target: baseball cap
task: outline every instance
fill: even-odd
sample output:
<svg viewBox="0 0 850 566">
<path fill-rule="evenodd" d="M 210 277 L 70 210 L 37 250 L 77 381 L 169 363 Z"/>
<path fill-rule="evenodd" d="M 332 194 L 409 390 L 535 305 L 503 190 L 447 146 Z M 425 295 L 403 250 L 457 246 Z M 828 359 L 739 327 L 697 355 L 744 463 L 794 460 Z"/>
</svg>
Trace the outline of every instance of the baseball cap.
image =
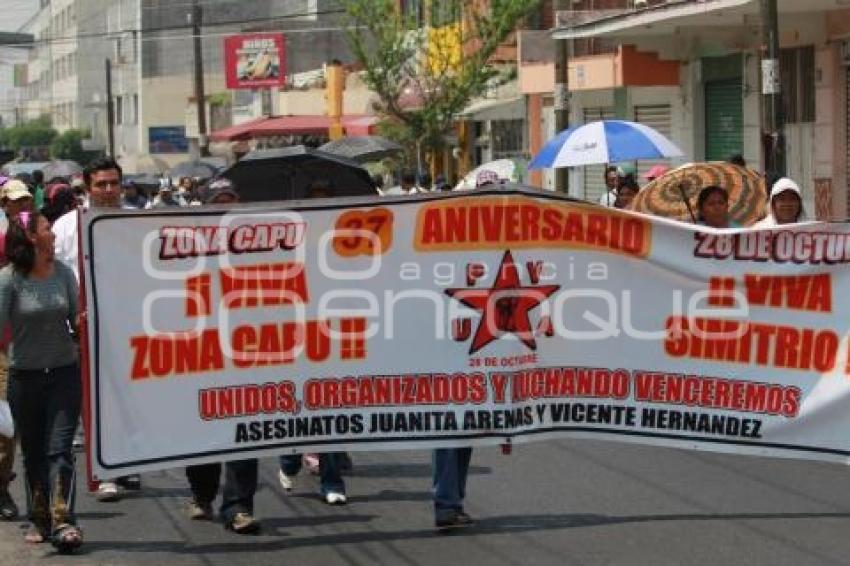
<svg viewBox="0 0 850 566">
<path fill-rule="evenodd" d="M 15 201 L 24 198 L 32 198 L 32 195 L 26 185 L 21 180 L 13 179 L 5 183 L 0 194 L 4 200 L 5 199 Z"/>
<path fill-rule="evenodd" d="M 668 166 L 660 165 L 655 165 L 648 170 L 642 177 L 648 180 L 653 180 L 662 176 L 670 170 Z"/>
</svg>

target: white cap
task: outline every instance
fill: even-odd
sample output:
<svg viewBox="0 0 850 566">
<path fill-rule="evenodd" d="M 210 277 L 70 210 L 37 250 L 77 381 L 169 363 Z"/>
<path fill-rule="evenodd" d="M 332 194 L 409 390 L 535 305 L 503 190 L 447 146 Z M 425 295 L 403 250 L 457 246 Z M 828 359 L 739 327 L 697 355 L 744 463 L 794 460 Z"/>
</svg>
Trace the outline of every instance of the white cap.
<svg viewBox="0 0 850 566">
<path fill-rule="evenodd" d="M 781 193 L 789 190 L 801 197 L 801 191 L 798 185 L 794 181 L 789 178 L 782 178 L 774 183 L 770 193 L 771 200 L 776 196 Z"/>
<path fill-rule="evenodd" d="M 3 185 L 2 196 L 3 199 L 14 201 L 24 198 L 32 198 L 32 195 L 25 184 L 21 181 L 17 179 L 11 179 Z"/>
</svg>

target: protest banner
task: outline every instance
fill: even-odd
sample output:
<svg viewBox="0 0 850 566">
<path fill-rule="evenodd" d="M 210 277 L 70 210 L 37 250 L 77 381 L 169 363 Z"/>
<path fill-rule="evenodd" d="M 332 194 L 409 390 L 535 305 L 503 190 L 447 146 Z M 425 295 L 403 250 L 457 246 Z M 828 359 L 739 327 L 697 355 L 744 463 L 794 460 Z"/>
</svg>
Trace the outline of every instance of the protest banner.
<svg viewBox="0 0 850 566">
<path fill-rule="evenodd" d="M 196 463 L 309 451 L 403 449 L 584 437 L 739 453 L 844 461 L 850 453 L 848 397 L 850 376 L 847 342 L 850 302 L 838 289 L 850 285 L 850 230 L 846 224 L 811 224 L 771 230 L 715 231 L 573 201 L 552 194 L 508 189 L 407 198 L 275 203 L 235 210 L 194 208 L 145 212 L 94 210 L 83 215 L 86 262 L 92 471 L 99 478 Z"/>
</svg>

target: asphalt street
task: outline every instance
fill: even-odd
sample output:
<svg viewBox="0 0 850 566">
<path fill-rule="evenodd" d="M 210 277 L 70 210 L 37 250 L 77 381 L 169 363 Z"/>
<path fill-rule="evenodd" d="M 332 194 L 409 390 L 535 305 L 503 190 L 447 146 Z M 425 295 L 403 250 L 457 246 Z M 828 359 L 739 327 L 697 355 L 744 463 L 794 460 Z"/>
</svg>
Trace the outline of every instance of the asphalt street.
<svg viewBox="0 0 850 566">
<path fill-rule="evenodd" d="M 78 509 L 87 544 L 73 557 L 56 556 L 49 545 L 25 545 L 21 523 L 0 523 L 0 564 L 155 565 L 406 565 L 671 565 L 692 564 L 801 565 L 850 563 L 850 469 L 834 464 L 711 454 L 614 443 L 570 440 L 517 445 L 509 457 L 492 447 L 474 452 L 467 497 L 467 511 L 478 520 L 476 526 L 446 535 L 434 532 L 430 501 L 430 458 L 427 452 L 354 453 L 355 470 L 348 480 L 349 505 L 331 508 L 318 500 L 317 478 L 301 474 L 291 496 L 279 489 L 274 460 L 263 461 L 256 506 L 264 528 L 259 536 L 240 536 L 224 531 L 220 523 L 191 522 L 184 513 L 188 492 L 182 469 L 144 474 L 144 490 L 116 503 L 100 503 L 87 494 L 79 498 Z M 22 503 L 20 481 L 15 482 L 14 495 Z"/>
</svg>

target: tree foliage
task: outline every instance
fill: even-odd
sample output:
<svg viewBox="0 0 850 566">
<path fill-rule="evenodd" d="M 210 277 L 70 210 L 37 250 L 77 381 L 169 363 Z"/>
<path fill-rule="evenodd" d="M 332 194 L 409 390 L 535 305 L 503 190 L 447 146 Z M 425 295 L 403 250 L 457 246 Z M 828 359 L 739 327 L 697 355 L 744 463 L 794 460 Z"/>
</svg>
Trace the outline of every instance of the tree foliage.
<svg viewBox="0 0 850 566">
<path fill-rule="evenodd" d="M 491 0 L 487 3 L 464 0 L 433 0 L 425 2 L 424 19 L 415 14 L 407 15 L 400 13 L 394 0 L 338 0 L 347 13 L 346 34 L 353 53 L 364 70 L 364 81 L 380 98 L 376 110 L 392 123 L 384 131 L 402 142 L 417 141 L 428 147 L 440 147 L 445 134 L 451 130 L 458 115 L 473 99 L 485 93 L 488 89 L 512 78 L 515 68 L 501 69 L 491 64 L 491 58 L 499 47 L 525 17 L 539 4 L 539 0 Z"/>
<path fill-rule="evenodd" d="M 87 163 L 89 154 L 82 146 L 82 140 L 88 138 L 88 132 L 80 129 L 69 129 L 64 132 L 53 139 L 50 145 L 50 154 L 53 159 L 73 160 L 79 163 Z"/>
<path fill-rule="evenodd" d="M 53 140 L 58 134 L 56 130 L 52 128 L 50 118 L 45 115 L 37 119 L 32 120 L 21 125 L 0 130 L 0 145 L 13 150 L 19 153 L 30 148 L 45 148 L 50 145 Z"/>
</svg>

